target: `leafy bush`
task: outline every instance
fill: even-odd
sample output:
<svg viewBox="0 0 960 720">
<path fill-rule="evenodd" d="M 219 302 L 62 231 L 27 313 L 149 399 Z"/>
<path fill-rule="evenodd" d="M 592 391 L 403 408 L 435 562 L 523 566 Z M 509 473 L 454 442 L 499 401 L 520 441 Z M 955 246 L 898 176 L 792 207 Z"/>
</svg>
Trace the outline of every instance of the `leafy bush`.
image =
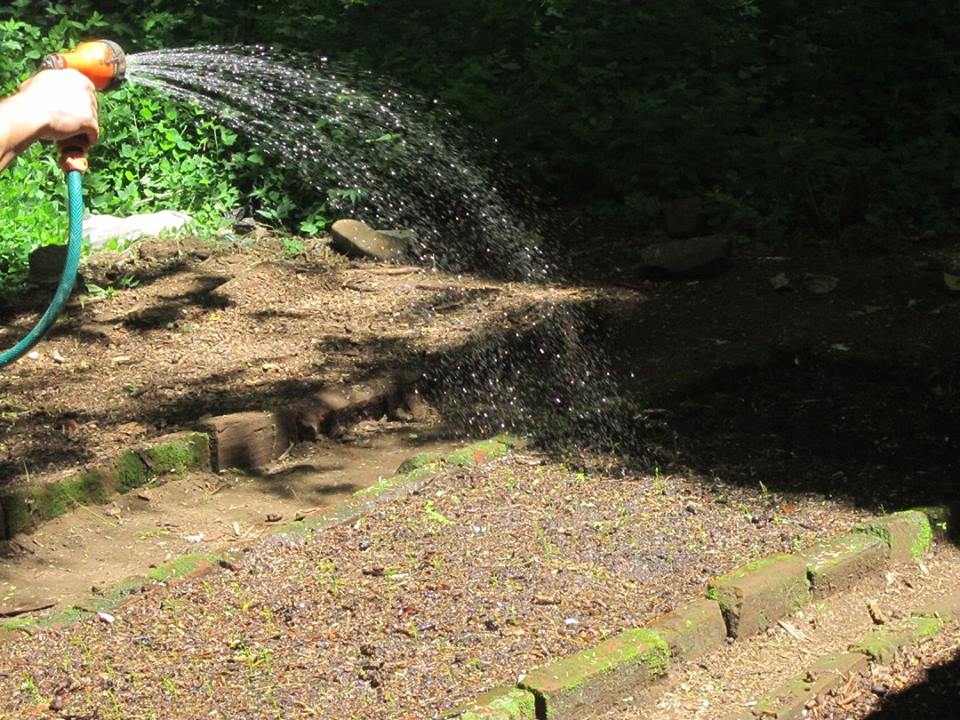
<svg viewBox="0 0 960 720">
<path fill-rule="evenodd" d="M 129 84 L 100 98 L 102 140 L 90 152 L 91 170 L 85 177 L 86 205 L 89 212 L 126 215 L 169 207 L 192 214 L 200 232 L 215 232 L 238 207 L 245 206 L 266 221 L 300 223 L 308 234 L 317 232 L 325 225 L 321 206 L 307 198 L 295 201 L 289 195 L 296 190 L 291 180 L 265 168 L 260 152 L 197 108 L 174 101 L 153 90 Z M 34 146 L 0 177 L 0 223 L 5 228 L 0 240 L 0 277 L 9 282 L 23 275 L 27 255 L 36 246 L 64 241 L 66 230 L 66 206 L 62 173 L 53 147 Z M 72 17 L 84 17 L 84 23 L 68 18 L 61 5 L 18 1 L 10 11 L 39 24 L 12 18 L 0 20 L 0 81 L 4 95 L 14 92 L 21 81 L 33 73 L 44 54 L 75 45 L 81 38 L 100 35 L 116 36 L 117 27 L 82 1 L 73 7 Z M 160 12 L 153 20 L 170 17 Z"/>
<path fill-rule="evenodd" d="M 45 52 L 72 44 L 79 36 L 103 34 L 116 39 L 130 51 L 208 43 L 261 43 L 349 60 L 449 105 L 476 128 L 491 154 L 504 155 L 544 195 L 619 214 L 640 230 L 656 227 L 663 202 L 691 195 L 706 199 L 712 225 L 770 239 L 813 231 L 832 238 L 855 226 L 886 231 L 957 230 L 960 217 L 953 195 L 960 187 L 960 173 L 948 159 L 960 155 L 959 32 L 952 3 L 911 0 L 815 4 L 786 0 L 481 0 L 462 4 L 441 0 L 291 0 L 277 5 L 250 0 L 89 0 L 14 0 L 0 15 L 7 18 L 0 27 L 0 80 L 9 92 Z M 95 153 L 90 205 L 99 211 L 145 209 L 168 198 L 209 224 L 238 202 L 272 221 L 317 232 L 325 222 L 322 201 L 302 192 L 291 178 L 267 171 L 259 152 L 215 126 L 208 118 L 149 92 L 129 88 L 105 100 L 105 142 Z M 59 235 L 61 203 L 58 174 L 44 156 L 32 155 L 0 182 L 5 224 L 20 226 L 0 249 L 0 264 L 23 255 L 9 249 L 28 237 L 45 242 Z"/>
</svg>

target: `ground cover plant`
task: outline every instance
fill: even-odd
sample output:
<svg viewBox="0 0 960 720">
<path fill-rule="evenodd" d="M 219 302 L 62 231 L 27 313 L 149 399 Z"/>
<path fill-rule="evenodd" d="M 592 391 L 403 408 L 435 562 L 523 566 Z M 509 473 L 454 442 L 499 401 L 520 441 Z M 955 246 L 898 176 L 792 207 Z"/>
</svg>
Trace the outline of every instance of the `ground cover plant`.
<svg viewBox="0 0 960 720">
<path fill-rule="evenodd" d="M 876 242 L 877 235 L 955 230 L 958 212 L 950 198 L 960 181 L 947 159 L 958 154 L 957 24 L 949 22 L 950 4 L 926 2 L 814 5 L 782 0 L 714 0 L 708 3 L 550 0 L 546 2 L 492 0 L 453 5 L 432 0 L 295 0 L 267 11 L 261 2 L 217 0 L 79 3 L 18 0 L 2 11 L 0 77 L 6 92 L 31 71 L 42 54 L 89 35 L 109 34 L 131 51 L 205 43 L 261 43 L 349 61 L 439 101 L 471 124 L 489 154 L 504 156 L 542 196 L 615 216 L 638 234 L 657 230 L 663 204 L 692 195 L 706 200 L 710 226 L 749 238 L 780 241 L 799 236 Z M 176 200 L 207 225 L 239 205 L 274 223 L 315 230 L 323 227 L 322 199 L 306 195 L 288 179 L 267 173 L 261 157 L 190 110 L 143 91 L 127 90 L 107 102 L 105 143 L 98 149 L 90 203 L 97 211 L 147 209 Z M 16 269 L 28 245 L 61 237 L 60 193 L 52 163 L 27 162 L 3 186 L 3 226 L 14 229 L 0 251 L 0 263 Z"/>
</svg>

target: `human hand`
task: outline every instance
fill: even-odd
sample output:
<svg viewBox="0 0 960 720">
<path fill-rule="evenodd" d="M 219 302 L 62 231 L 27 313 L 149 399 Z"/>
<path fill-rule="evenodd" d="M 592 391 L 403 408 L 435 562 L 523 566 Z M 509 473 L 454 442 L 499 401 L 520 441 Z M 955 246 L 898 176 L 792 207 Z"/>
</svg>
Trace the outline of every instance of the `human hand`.
<svg viewBox="0 0 960 720">
<path fill-rule="evenodd" d="M 33 140 L 63 141 L 80 135 L 85 136 L 87 144 L 94 144 L 99 137 L 98 106 L 94 85 L 86 76 L 73 68 L 41 71 L 24 82 L 16 96 L 17 108 L 23 115 L 23 121 L 31 124 L 35 129 L 31 135 Z"/>
</svg>

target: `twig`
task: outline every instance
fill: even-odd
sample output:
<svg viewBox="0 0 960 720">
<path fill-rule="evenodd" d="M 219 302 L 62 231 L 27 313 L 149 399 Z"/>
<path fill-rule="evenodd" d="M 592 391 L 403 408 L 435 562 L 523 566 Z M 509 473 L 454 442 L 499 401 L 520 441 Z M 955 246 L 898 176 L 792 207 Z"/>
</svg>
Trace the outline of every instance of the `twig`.
<svg viewBox="0 0 960 720">
<path fill-rule="evenodd" d="M 6 609 L 0 608 L 0 617 L 9 618 L 25 614 L 48 609 L 55 606 L 57 602 L 48 601 L 37 605 L 29 606 L 24 606 L 16 608 Z"/>
</svg>

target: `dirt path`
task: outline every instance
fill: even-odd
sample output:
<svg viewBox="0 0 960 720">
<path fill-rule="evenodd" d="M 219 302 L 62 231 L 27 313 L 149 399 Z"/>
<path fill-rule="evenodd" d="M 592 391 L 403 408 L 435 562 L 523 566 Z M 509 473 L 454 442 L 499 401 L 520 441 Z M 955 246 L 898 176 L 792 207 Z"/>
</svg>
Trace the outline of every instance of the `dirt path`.
<svg viewBox="0 0 960 720">
<path fill-rule="evenodd" d="M 581 649 L 620 629 L 642 624 L 702 593 L 704 580 L 765 554 L 795 550 L 856 525 L 866 512 L 955 500 L 960 442 L 960 386 L 955 359 L 959 297 L 944 286 L 935 261 L 943 247 L 897 249 L 871 258 L 820 253 L 742 258 L 720 275 L 679 282 L 616 276 L 629 290 L 590 290 L 578 284 L 540 288 L 334 259 L 321 248 L 282 260 L 281 245 L 215 251 L 160 243 L 107 283 L 134 276 L 137 285 L 75 308 L 33 359 L 0 374 L 0 480 L 5 486 L 48 478 L 127 447 L 139 438 L 191 426 L 202 414 L 283 407 L 315 389 L 445 357 L 472 356 L 478 342 L 494 340 L 494 365 L 514 351 L 504 341 L 544 318 L 543 306 L 600 304 L 591 340 L 619 353 L 624 383 L 613 400 L 627 419 L 613 457 L 521 454 L 482 469 L 450 469 L 423 493 L 383 507 L 356 524 L 319 533 L 304 544 L 251 543 L 242 567 L 137 596 L 117 612 L 114 624 L 82 623 L 0 647 L 0 693 L 7 717 L 57 717 L 46 708 L 60 696 L 67 714 L 130 718 L 164 717 L 431 718 L 485 688 L 510 682 L 546 660 Z M 246 507 L 218 507 L 211 528 L 144 527 L 129 545 L 164 557 L 194 544 L 186 536 L 231 538 L 264 525 L 264 494 L 259 488 Z M 87 539 L 132 519 L 127 505 L 118 505 L 119 517 L 75 514 L 77 551 L 97 558 Z M 770 679 L 793 673 L 806 653 L 777 633 L 757 640 L 771 652 Z M 751 701 L 718 667 L 693 668 L 689 687 L 720 685 L 722 702 Z M 928 578 L 898 570 L 898 579 L 871 592 L 895 609 L 904 578 L 924 589 Z M 174 507 L 210 495 L 223 478 L 192 478 Z M 828 273 L 840 280 L 828 294 L 809 291 L 805 280 Z M 815 608 L 803 621 L 828 627 L 842 615 Z M 5 315 L 18 333 L 31 317 L 19 303 Z M 696 690 L 678 689 L 677 707 L 697 713 Z M 861 598 L 851 600 L 850 627 L 864 624 Z M 647 391 L 666 377 L 674 391 L 656 396 Z M 556 417 L 532 415 L 532 426 L 549 427 Z M 781 273 L 792 285 L 777 291 L 769 280 Z M 589 426 L 568 422 L 565 432 L 587 434 Z M 283 513 L 307 510 L 297 498 Z M 814 644 L 819 636 L 812 626 L 801 630 Z"/>
<path fill-rule="evenodd" d="M 801 673 L 818 658 L 831 652 L 843 651 L 877 626 L 874 615 L 890 623 L 904 617 L 941 597 L 960 593 L 960 549 L 948 544 L 937 546 L 934 552 L 922 561 L 897 567 L 882 577 L 865 581 L 852 589 L 808 606 L 795 616 L 768 631 L 673 669 L 668 680 L 637 696 L 635 707 L 620 707 L 602 716 L 606 720 L 700 720 L 731 717 L 750 710 L 756 703 L 784 681 Z M 816 717 L 858 717 L 846 702 L 848 709 L 833 705 L 839 716 L 824 711 Z M 849 700 L 851 695 L 849 686 L 843 694 Z"/>
<path fill-rule="evenodd" d="M 45 616 L 54 614 L 87 597 L 93 587 L 95 594 L 126 578 L 144 574 L 151 568 L 193 552 L 213 553 L 249 547 L 282 523 L 322 513 L 356 492 L 394 474 L 399 464 L 416 452 L 450 449 L 450 444 L 429 440 L 429 429 L 410 424 L 372 422 L 358 428 L 350 445 L 327 440 L 299 447 L 283 461 L 255 475 L 237 473 L 193 473 L 187 477 L 119 496 L 107 506 L 82 507 L 42 525 L 36 532 L 11 540 L 0 571 L 0 609 L 46 607 Z"/>
</svg>

